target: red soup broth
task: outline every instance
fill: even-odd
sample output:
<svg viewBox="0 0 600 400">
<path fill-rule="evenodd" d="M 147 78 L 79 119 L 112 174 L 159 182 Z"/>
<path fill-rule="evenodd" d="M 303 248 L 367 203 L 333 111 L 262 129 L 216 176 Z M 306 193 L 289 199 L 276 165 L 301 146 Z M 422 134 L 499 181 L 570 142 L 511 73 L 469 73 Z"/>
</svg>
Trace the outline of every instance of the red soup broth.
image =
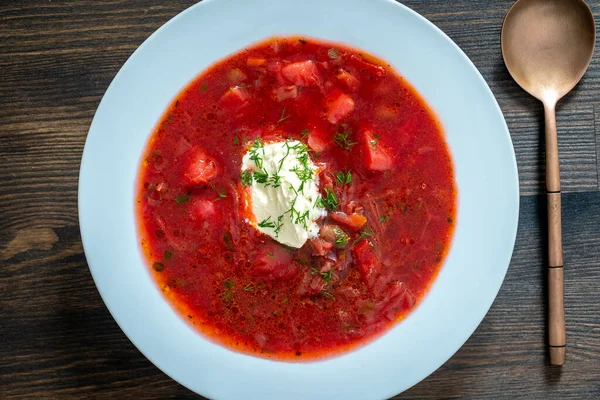
<svg viewBox="0 0 600 400">
<path fill-rule="evenodd" d="M 246 48 L 212 65 L 179 93 L 152 132 L 141 163 L 136 191 L 136 212 L 140 243 L 151 274 L 165 297 L 178 313 L 203 335 L 232 350 L 261 357 L 289 361 L 307 361 L 337 355 L 372 340 L 396 324 L 418 305 L 434 280 L 449 249 L 454 227 L 457 197 L 451 157 L 439 121 L 420 95 L 385 62 L 350 46 L 299 37 L 273 38 Z M 294 139 L 308 145 L 312 162 L 320 166 L 319 185 L 323 197 L 331 190 L 339 203 L 318 222 L 322 232 L 299 249 L 286 247 L 249 224 L 251 210 L 245 201 L 249 190 L 241 181 L 242 158 L 256 138 L 266 142 Z M 344 232 L 342 243 L 336 243 L 325 233 L 333 227 Z"/>
</svg>

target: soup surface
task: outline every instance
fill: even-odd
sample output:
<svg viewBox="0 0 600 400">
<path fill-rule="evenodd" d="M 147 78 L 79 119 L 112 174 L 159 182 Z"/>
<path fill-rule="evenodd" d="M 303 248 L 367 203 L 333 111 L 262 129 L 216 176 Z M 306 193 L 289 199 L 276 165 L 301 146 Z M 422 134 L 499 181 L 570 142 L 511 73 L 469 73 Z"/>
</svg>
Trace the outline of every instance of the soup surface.
<svg viewBox="0 0 600 400">
<path fill-rule="evenodd" d="M 340 354 L 372 339 L 399 321 L 418 304 L 434 281 L 450 245 L 455 217 L 456 191 L 451 158 L 438 120 L 420 96 L 392 67 L 362 51 L 344 45 L 296 37 L 270 39 L 242 50 L 211 66 L 194 80 L 175 98 L 151 135 L 140 166 L 136 203 L 139 239 L 151 273 L 165 297 L 180 314 L 201 333 L 227 347 L 244 353 L 280 360 L 308 360 Z"/>
</svg>

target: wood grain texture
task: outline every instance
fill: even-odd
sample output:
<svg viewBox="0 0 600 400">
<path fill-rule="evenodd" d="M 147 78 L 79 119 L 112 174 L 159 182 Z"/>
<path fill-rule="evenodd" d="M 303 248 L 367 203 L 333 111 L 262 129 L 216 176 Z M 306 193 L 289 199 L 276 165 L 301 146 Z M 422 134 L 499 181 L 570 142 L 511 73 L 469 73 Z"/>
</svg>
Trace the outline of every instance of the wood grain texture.
<svg viewBox="0 0 600 400">
<path fill-rule="evenodd" d="M 0 294 L 0 398 L 199 398 L 156 369 L 125 337 L 102 302 L 87 267 L 79 233 L 77 213 L 77 181 L 82 151 L 89 125 L 103 93 L 125 60 L 154 30 L 193 2 L 180 0 L 166 2 L 158 0 L 60 1 L 33 0 L 0 2 Z M 546 320 L 546 210 L 544 192 L 543 116 L 541 104 L 527 95 L 511 79 L 503 64 L 499 48 L 501 22 L 512 0 L 412 0 L 403 2 L 432 21 L 454 40 L 476 64 L 497 98 L 508 122 L 517 155 L 522 192 L 519 231 L 514 255 L 506 279 L 491 310 L 471 338 L 443 367 L 397 399 L 468 398 L 592 399 L 600 396 L 600 150 L 600 52 L 596 52 L 589 71 L 579 86 L 559 104 L 557 113 L 563 194 L 563 233 L 565 268 L 565 302 L 568 361 L 561 371 L 548 366 Z M 589 1 L 599 26 L 600 0 Z"/>
</svg>

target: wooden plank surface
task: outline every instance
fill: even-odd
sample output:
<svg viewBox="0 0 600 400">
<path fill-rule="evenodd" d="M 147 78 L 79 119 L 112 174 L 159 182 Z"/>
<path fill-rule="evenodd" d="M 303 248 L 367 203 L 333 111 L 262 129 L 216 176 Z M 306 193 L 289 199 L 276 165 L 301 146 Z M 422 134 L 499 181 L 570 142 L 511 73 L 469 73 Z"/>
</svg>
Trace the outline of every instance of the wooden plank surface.
<svg viewBox="0 0 600 400">
<path fill-rule="evenodd" d="M 0 12 L 0 398 L 199 398 L 156 369 L 124 336 L 104 306 L 89 273 L 81 245 L 77 214 L 77 179 L 82 150 L 91 119 L 104 92 L 124 61 L 153 31 L 192 2 L 151 0 L 69 1 L 2 1 Z M 453 39 L 476 64 L 497 98 L 508 122 L 517 155 L 522 195 L 518 238 L 511 266 L 496 302 L 473 336 L 441 369 L 397 398 L 600 398 L 600 56 L 597 52 L 588 72 L 576 90 L 560 103 L 558 115 L 563 190 L 568 361 L 563 370 L 548 367 L 545 342 L 545 204 L 543 190 L 542 108 L 511 80 L 503 64 L 499 48 L 501 20 L 513 2 L 506 0 L 456 1 L 416 0 L 403 2 L 432 21 Z M 599 25 L 600 0 L 589 1 Z"/>
</svg>

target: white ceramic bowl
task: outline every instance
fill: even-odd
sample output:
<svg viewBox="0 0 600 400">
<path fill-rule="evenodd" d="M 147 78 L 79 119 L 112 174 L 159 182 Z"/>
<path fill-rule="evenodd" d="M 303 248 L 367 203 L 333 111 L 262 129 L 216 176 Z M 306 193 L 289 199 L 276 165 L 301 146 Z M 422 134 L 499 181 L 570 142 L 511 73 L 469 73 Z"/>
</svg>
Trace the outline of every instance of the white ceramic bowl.
<svg viewBox="0 0 600 400">
<path fill-rule="evenodd" d="M 221 399 L 379 399 L 393 396 L 422 380 L 450 358 L 476 329 L 498 293 L 510 260 L 516 234 L 518 215 L 518 179 L 513 147 L 503 116 L 488 86 L 462 51 L 431 23 L 409 9 L 391 0 L 206 0 L 175 17 L 145 41 L 120 70 L 104 96 L 89 131 L 82 160 L 79 185 L 79 217 L 84 248 L 92 275 L 105 303 L 124 332 L 145 356 L 172 378 L 206 397 Z M 324 361 L 305 363 L 282 363 L 240 354 L 210 342 L 187 325 L 162 297 L 150 276 L 139 251 L 134 214 L 134 185 L 142 151 L 149 135 L 168 104 L 188 82 L 212 63 L 247 45 L 270 36 L 296 34 L 347 43 L 384 58 L 415 86 L 441 118 L 453 158 L 459 193 L 456 231 L 450 253 L 428 295 L 415 311 L 381 337 L 358 350 Z"/>
</svg>

